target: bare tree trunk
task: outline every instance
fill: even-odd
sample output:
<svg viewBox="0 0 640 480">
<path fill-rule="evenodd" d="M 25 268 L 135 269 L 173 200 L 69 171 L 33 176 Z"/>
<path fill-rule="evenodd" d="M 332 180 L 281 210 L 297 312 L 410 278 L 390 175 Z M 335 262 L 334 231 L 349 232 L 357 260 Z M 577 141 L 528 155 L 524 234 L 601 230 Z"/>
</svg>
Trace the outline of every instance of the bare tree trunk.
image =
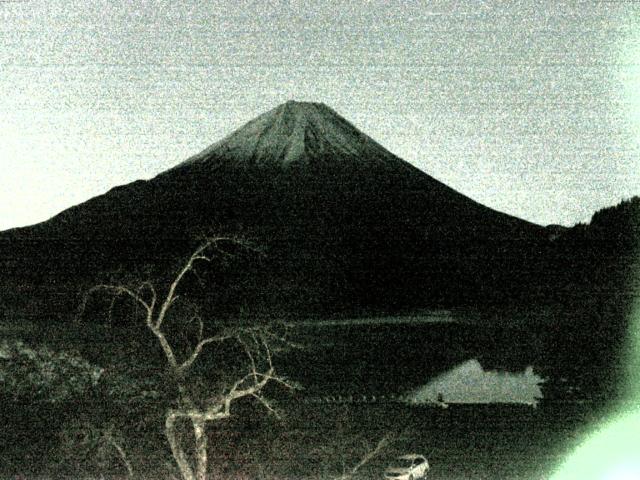
<svg viewBox="0 0 640 480">
<path fill-rule="evenodd" d="M 212 261 L 207 251 L 216 248 L 217 241 L 232 240 L 224 237 L 209 238 L 194 251 L 173 280 L 165 297 L 159 298 L 154 285 L 148 281 L 141 283 L 137 289 L 121 285 L 100 284 L 91 288 L 84 297 L 79 313 L 84 312 L 89 294 L 103 289 L 115 296 L 126 295 L 144 309 L 146 325 L 156 338 L 165 355 L 169 370 L 178 389 L 177 408 L 168 410 L 165 419 L 165 434 L 183 480 L 206 480 L 208 464 L 207 449 L 206 422 L 230 417 L 231 403 L 243 397 L 255 397 L 269 412 L 276 413 L 272 406 L 260 393 L 269 382 L 276 382 L 288 388 L 294 388 L 286 380 L 276 375 L 272 362 L 270 342 L 283 339 L 260 328 L 223 329 L 216 335 L 203 337 L 204 323 L 198 312 L 188 321 L 197 320 L 199 327 L 195 345 L 183 360 L 183 355 L 177 356 L 171 343 L 172 338 L 162 328 L 165 320 L 179 296 L 177 292 L 183 277 L 194 270 L 197 262 Z M 247 374 L 237 379 L 218 400 L 210 400 L 204 407 L 201 402 L 193 402 L 189 394 L 187 374 L 207 345 L 218 345 L 231 340 L 237 341 L 244 349 L 249 361 L 249 370 Z M 191 421 L 195 437 L 195 462 L 186 454 L 176 429 L 176 422 L 181 418 Z M 133 472 L 122 449 L 115 445 L 131 477 Z M 243 336 L 250 338 L 252 347 L 258 350 L 257 354 L 250 349 L 243 340 Z"/>
<path fill-rule="evenodd" d="M 192 417 L 192 422 L 194 430 L 195 436 L 196 473 L 196 480 L 206 480 L 208 463 L 207 450 L 207 437 L 205 427 L 205 422 L 203 419 Z"/>
<path fill-rule="evenodd" d="M 168 412 L 165 422 L 165 434 L 169 442 L 173 457 L 175 459 L 181 474 L 184 480 L 196 480 L 193 470 L 190 465 L 187 457 L 178 440 L 175 423 L 178 417 L 174 412 Z"/>
<path fill-rule="evenodd" d="M 132 466 L 128 459 L 124 450 L 120 444 L 113 438 L 110 434 L 106 440 L 115 448 L 127 470 L 129 478 L 133 478 L 134 474 Z"/>
</svg>

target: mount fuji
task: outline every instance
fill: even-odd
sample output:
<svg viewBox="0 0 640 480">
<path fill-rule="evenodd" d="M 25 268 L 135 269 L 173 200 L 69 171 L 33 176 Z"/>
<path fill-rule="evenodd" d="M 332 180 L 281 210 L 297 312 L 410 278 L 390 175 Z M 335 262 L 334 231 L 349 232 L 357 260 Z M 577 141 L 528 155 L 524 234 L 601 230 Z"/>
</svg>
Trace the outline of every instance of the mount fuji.
<svg viewBox="0 0 640 480">
<path fill-rule="evenodd" d="M 220 141 L 182 163 L 183 166 L 200 163 L 220 161 L 231 165 L 242 166 L 252 165 L 264 167 L 286 168 L 298 164 L 311 164 L 324 161 L 335 163 L 368 166 L 379 164 L 391 166 L 402 162 L 383 147 L 356 128 L 332 109 L 321 103 L 309 103 L 290 101 L 259 116 Z"/>
<path fill-rule="evenodd" d="M 1 260 L 10 285 L 21 285 L 20 292 L 64 304 L 60 311 L 70 308 L 80 284 L 88 284 L 106 272 L 136 269 L 149 264 L 154 272 L 167 272 L 192 249 L 199 234 L 213 231 L 249 237 L 266 252 L 260 261 L 240 266 L 218 278 L 225 292 L 218 306 L 252 305 L 256 308 L 329 313 L 412 310 L 418 308 L 506 303 L 533 295 L 540 274 L 537 255 L 548 238 L 544 228 L 491 209 L 469 199 L 389 152 L 330 108 L 320 103 L 287 102 L 261 115 L 203 151 L 150 180 L 120 186 L 37 225 L 0 233 Z"/>
</svg>

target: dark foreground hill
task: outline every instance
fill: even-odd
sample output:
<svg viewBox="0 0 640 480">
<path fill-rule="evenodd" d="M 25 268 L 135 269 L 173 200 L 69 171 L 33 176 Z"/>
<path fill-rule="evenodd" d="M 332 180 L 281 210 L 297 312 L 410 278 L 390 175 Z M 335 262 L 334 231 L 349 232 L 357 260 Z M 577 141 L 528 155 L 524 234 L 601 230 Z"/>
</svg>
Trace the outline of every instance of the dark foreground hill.
<svg viewBox="0 0 640 480">
<path fill-rule="evenodd" d="M 6 302 L 25 307 L 46 304 L 50 314 L 72 311 L 79 290 L 111 272 L 147 272 L 162 277 L 197 245 L 198 235 L 210 232 L 240 234 L 263 248 L 264 256 L 242 260 L 210 277 L 217 296 L 216 308 L 231 311 L 241 306 L 259 309 L 328 314 L 411 310 L 416 308 L 501 305 L 533 302 L 552 295 L 558 275 L 555 264 L 561 257 L 549 240 L 558 233 L 482 206 L 406 163 L 372 140 L 331 109 L 321 104 L 288 102 L 256 118 L 226 138 L 174 168 L 151 179 L 122 186 L 65 211 L 45 223 L 0 234 L 0 243 Z"/>
</svg>

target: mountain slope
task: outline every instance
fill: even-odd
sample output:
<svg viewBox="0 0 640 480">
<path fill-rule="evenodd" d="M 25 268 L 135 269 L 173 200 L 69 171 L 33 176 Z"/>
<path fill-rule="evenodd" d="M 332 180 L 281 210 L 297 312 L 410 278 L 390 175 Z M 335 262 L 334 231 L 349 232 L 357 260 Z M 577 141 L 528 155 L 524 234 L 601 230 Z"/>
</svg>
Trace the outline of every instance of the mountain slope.
<svg viewBox="0 0 640 480">
<path fill-rule="evenodd" d="M 56 291 L 77 290 L 77 281 L 91 282 L 104 271 L 135 268 L 151 263 L 159 273 L 167 270 L 179 258 L 187 254 L 198 234 L 207 231 L 240 232 L 265 247 L 266 257 L 258 264 L 245 265 L 242 271 L 226 272 L 225 280 L 233 284 L 223 297 L 226 306 L 247 303 L 261 308 L 327 312 L 389 310 L 515 301 L 528 287 L 527 280 L 538 267 L 536 257 L 546 239 L 545 229 L 478 204 L 396 157 L 326 106 L 319 104 L 288 102 L 251 121 L 221 141 L 156 178 L 119 187 L 33 227 L 10 231 L 2 235 L 3 262 L 13 281 L 34 286 L 34 291 L 56 285 Z"/>
<path fill-rule="evenodd" d="M 375 141 L 358 130 L 346 120 L 324 104 L 290 101 L 259 116 L 220 141 L 182 163 L 181 166 L 217 161 L 237 166 L 248 165 L 268 166 L 285 168 L 293 164 L 316 162 L 324 158 L 331 158 L 333 162 L 350 163 L 369 165 L 374 164 L 397 163 L 398 159 Z"/>
</svg>

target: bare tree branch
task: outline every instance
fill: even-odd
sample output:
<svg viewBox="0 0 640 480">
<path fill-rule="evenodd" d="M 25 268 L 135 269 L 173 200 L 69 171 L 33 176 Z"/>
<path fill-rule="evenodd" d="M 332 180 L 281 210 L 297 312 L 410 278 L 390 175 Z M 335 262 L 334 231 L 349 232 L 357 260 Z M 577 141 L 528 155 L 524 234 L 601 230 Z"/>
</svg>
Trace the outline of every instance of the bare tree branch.
<svg viewBox="0 0 640 480">
<path fill-rule="evenodd" d="M 258 400 L 267 410 L 269 412 L 279 419 L 281 416 L 278 410 L 276 410 L 266 398 L 258 394 L 252 394 L 252 396 Z"/>
<path fill-rule="evenodd" d="M 116 302 L 119 296 L 117 295 L 113 295 L 108 310 L 108 318 L 107 316 L 109 326 L 113 325 L 113 312 L 115 305 Z"/>
<path fill-rule="evenodd" d="M 93 293 L 103 290 L 111 293 L 115 296 L 123 295 L 127 295 L 144 308 L 146 314 L 147 322 L 152 317 L 155 304 L 155 290 L 152 290 L 153 294 L 151 302 L 149 303 L 138 293 L 127 287 L 120 285 L 100 284 L 92 287 L 88 290 L 83 297 L 78 313 L 78 317 L 80 318 L 86 309 L 87 302 Z"/>
<path fill-rule="evenodd" d="M 195 262 L 199 260 L 204 260 L 209 261 L 210 259 L 202 254 L 211 246 L 210 240 L 199 246 L 196 250 L 190 257 L 186 263 L 181 269 L 171 284 L 166 297 L 162 304 L 159 312 L 155 321 L 154 327 L 158 329 L 161 327 L 168 310 L 174 302 L 176 297 L 176 290 L 179 285 L 186 274 L 188 272 L 192 269 Z"/>
<path fill-rule="evenodd" d="M 249 359 L 251 367 L 251 371 L 254 377 L 254 381 L 257 382 L 257 369 L 255 361 L 250 349 L 248 345 L 245 343 L 240 335 L 237 335 L 236 338 L 243 348 L 246 354 Z M 251 336 L 254 341 L 256 341 L 255 337 L 256 336 L 252 334 Z"/>
<path fill-rule="evenodd" d="M 206 345 L 212 343 L 220 343 L 232 337 L 229 335 L 222 334 L 217 336 L 209 337 L 205 339 L 199 341 L 187 359 L 183 362 L 178 367 L 181 372 L 187 371 L 192 365 L 198 357 Z"/>
<path fill-rule="evenodd" d="M 127 471 L 129 478 L 133 478 L 134 474 L 133 468 L 123 448 L 120 444 L 114 437 L 111 427 L 105 432 L 103 437 L 107 443 L 111 445 L 117 452 L 121 461 L 124 465 Z"/>
<path fill-rule="evenodd" d="M 337 480 L 349 480 L 357 474 L 359 470 L 383 452 L 385 448 L 387 448 L 392 438 L 391 434 L 387 434 L 380 439 L 374 448 L 366 452 L 357 464 L 349 471 L 344 473 L 340 476 L 335 479 Z"/>
<path fill-rule="evenodd" d="M 152 323 L 148 323 L 149 328 L 159 341 L 161 347 L 174 374 L 180 373 L 177 360 L 172 348 L 165 335 L 160 329 L 155 327 Z"/>
</svg>

